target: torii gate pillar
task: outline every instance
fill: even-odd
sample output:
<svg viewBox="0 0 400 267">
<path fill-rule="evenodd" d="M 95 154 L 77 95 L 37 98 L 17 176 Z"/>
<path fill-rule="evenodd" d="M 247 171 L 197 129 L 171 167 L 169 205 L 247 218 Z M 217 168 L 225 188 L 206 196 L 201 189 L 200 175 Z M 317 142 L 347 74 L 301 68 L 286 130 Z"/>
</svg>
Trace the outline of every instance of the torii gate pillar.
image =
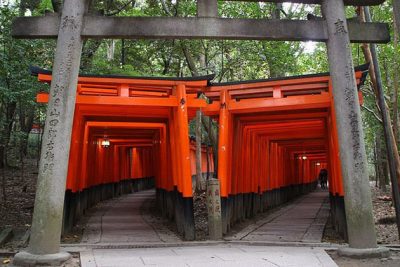
<svg viewBox="0 0 400 267">
<path fill-rule="evenodd" d="M 345 195 L 345 207 L 349 244 L 349 248 L 339 250 L 340 255 L 359 257 L 370 257 L 387 255 L 390 252 L 386 249 L 377 247 L 376 237 L 372 212 L 372 201 L 367 172 L 365 148 L 360 109 L 358 97 L 350 43 L 345 15 L 343 0 L 322 0 L 322 11 L 327 22 L 328 39 L 327 44 L 329 64 L 333 89 L 334 102 L 338 131 L 340 158 L 342 165 L 342 173 Z"/>
<path fill-rule="evenodd" d="M 86 8 L 86 0 L 65 0 L 63 5 L 53 69 L 53 77 L 50 90 L 50 94 L 41 152 L 38 179 L 30 241 L 28 251 L 15 254 L 13 264 L 17 266 L 58 265 L 70 258 L 70 254 L 60 251 L 60 241 L 68 164 L 71 136 L 71 132 L 75 107 L 76 89 L 78 78 L 82 47 L 81 33 L 83 22 L 83 18 Z"/>
</svg>

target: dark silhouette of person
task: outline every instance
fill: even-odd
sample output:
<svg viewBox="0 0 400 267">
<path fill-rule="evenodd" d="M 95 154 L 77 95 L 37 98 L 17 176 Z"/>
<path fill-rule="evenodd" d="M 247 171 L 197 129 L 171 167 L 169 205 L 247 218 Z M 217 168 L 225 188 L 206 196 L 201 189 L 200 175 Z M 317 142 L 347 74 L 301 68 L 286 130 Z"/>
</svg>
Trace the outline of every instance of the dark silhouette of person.
<svg viewBox="0 0 400 267">
<path fill-rule="evenodd" d="M 327 188 L 328 172 L 326 169 L 321 169 L 319 174 L 319 178 L 321 189 L 325 189 Z"/>
</svg>

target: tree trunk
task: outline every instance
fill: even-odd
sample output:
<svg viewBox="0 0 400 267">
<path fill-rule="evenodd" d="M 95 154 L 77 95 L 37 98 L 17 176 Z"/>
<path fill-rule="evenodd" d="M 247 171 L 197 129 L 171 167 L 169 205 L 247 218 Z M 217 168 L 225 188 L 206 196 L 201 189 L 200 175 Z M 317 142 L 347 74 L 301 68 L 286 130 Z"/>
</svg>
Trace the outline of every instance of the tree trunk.
<svg viewBox="0 0 400 267">
<path fill-rule="evenodd" d="M 387 162 L 385 152 L 386 152 L 383 146 L 382 145 L 382 134 L 380 129 L 376 134 L 375 141 L 376 139 L 377 160 L 378 172 L 379 188 L 384 192 L 386 192 L 386 182 L 385 175 L 386 175 L 387 175 Z M 385 173 L 385 169 L 386 170 L 386 174 Z"/>
<path fill-rule="evenodd" d="M 212 144 L 213 151 L 214 171 L 213 169 L 214 175 L 217 173 L 218 167 L 218 132 L 217 127 L 213 127 L 212 124 L 212 120 L 211 118 L 207 116 L 203 116 L 202 123 L 207 133 L 211 144 Z"/>
<path fill-rule="evenodd" d="M 399 186 L 400 174 L 400 158 L 398 152 L 397 144 L 394 135 L 392 126 L 392 122 L 390 118 L 390 114 L 389 110 L 386 105 L 381 78 L 378 58 L 375 44 L 370 44 L 369 48 L 371 52 L 372 58 L 371 64 L 373 64 L 375 68 L 374 74 L 376 79 L 376 88 L 378 89 L 378 93 L 377 97 L 380 109 L 381 109 L 383 125 L 385 139 L 386 143 L 387 153 L 387 157 L 389 165 L 392 188 L 393 199 L 396 212 L 396 220 L 399 236 L 400 234 L 400 190 Z M 369 12 L 369 7 L 364 7 L 364 11 L 365 17 L 366 22 L 371 22 L 371 18 Z"/>
<path fill-rule="evenodd" d="M 0 145 L 0 169 L 3 169 L 5 166 L 5 150 L 4 145 Z"/>
<path fill-rule="evenodd" d="M 108 42 L 106 42 L 107 46 L 107 60 L 110 61 L 114 60 L 115 54 L 115 44 L 116 44 L 114 39 L 113 39 Z"/>
<path fill-rule="evenodd" d="M 6 106 L 6 123 L 5 132 L 3 138 L 4 151 L 3 152 L 3 158 L 5 167 L 9 167 L 8 158 L 8 148 L 11 135 L 14 122 L 15 113 L 17 105 L 15 101 L 8 103 Z"/>
<path fill-rule="evenodd" d="M 208 145 L 208 143 L 206 147 L 207 163 L 207 180 L 211 179 L 210 178 L 210 161 L 209 156 L 210 158 L 210 150 Z"/>
<path fill-rule="evenodd" d="M 197 110 L 196 115 L 196 132 L 195 130 L 196 136 L 196 190 L 197 192 L 201 192 L 205 190 L 204 185 L 203 187 L 202 166 L 202 142 L 201 138 L 202 132 L 202 122 L 201 124 L 202 118 L 202 114 L 201 110 Z"/>
<path fill-rule="evenodd" d="M 375 134 L 374 143 L 374 160 L 375 178 L 375 187 L 378 187 L 379 175 L 379 168 L 378 159 L 379 161 L 378 154 L 378 139 L 376 135 Z"/>
<path fill-rule="evenodd" d="M 84 44 L 82 55 L 81 65 L 80 69 L 83 71 L 86 71 L 91 68 L 92 64 L 92 61 L 96 52 L 99 48 L 102 42 L 101 40 L 91 40 L 89 41 L 85 41 Z"/>
<path fill-rule="evenodd" d="M 395 20 L 394 21 L 396 26 L 395 31 L 397 31 L 397 34 L 400 34 L 399 32 L 400 30 L 400 0 L 393 0 L 393 12 Z"/>
<path fill-rule="evenodd" d="M 125 45 L 125 39 L 122 39 L 121 42 L 121 65 L 125 65 L 126 60 Z"/>
<path fill-rule="evenodd" d="M 58 13 L 61 12 L 62 8 L 62 2 L 64 1 L 60 0 L 51 0 L 51 1 L 53 8 L 54 12 Z"/>
<path fill-rule="evenodd" d="M 6 185 L 7 187 L 6 181 L 5 168 L 3 168 L 2 171 L 2 191 L 4 206 L 6 206 L 7 202 Z"/>
<path fill-rule="evenodd" d="M 20 144 L 20 152 L 25 156 L 27 155 L 27 151 L 28 141 L 29 134 L 32 128 L 35 114 L 35 112 L 32 112 L 33 107 L 29 107 L 23 106 L 19 102 L 19 121 L 21 130 L 25 135 L 21 137 Z M 31 111 L 29 112 L 26 111 Z"/>
<path fill-rule="evenodd" d="M 394 136 L 396 140 L 396 144 L 399 144 L 399 128 L 398 115 L 399 117 L 398 110 L 398 100 L 399 78 L 399 61 L 398 56 L 395 52 L 395 56 L 393 59 L 394 63 L 393 86 L 394 90 L 393 95 L 393 128 Z M 394 51 L 398 51 L 398 44 L 399 38 L 397 26 L 396 16 L 394 16 L 394 23 L 393 21 L 394 29 L 394 41 L 393 39 L 394 47 Z"/>
<path fill-rule="evenodd" d="M 393 143 L 393 153 L 387 154 L 389 161 L 391 156 L 395 164 L 396 175 L 393 179 L 397 179 L 397 184 L 400 185 L 400 159 L 398 153 L 398 149 L 396 140 L 393 129 L 392 121 L 390 117 L 390 113 L 388 112 L 389 108 L 386 102 L 380 103 L 379 98 L 379 94 L 378 85 L 379 87 L 378 78 L 380 81 L 380 77 L 375 76 L 377 71 L 375 68 L 374 61 L 369 45 L 364 43 L 362 47 L 366 62 L 370 64 L 369 72 L 374 91 L 376 98 L 378 108 L 379 107 L 386 107 L 385 115 L 381 109 L 380 112 L 382 116 L 384 122 L 384 116 L 387 116 L 387 123 L 383 122 L 383 127 L 387 129 L 388 133 L 388 136 L 385 136 L 387 142 Z M 371 22 L 366 20 L 364 13 L 364 8 L 359 8 L 359 17 L 360 21 L 365 22 Z"/>
<path fill-rule="evenodd" d="M 281 8 L 283 8 L 283 4 L 281 3 L 276 3 L 275 6 L 274 12 L 272 14 L 272 19 L 280 19 L 281 17 L 281 13 L 283 9 Z"/>
<path fill-rule="evenodd" d="M 186 59 L 187 64 L 192 76 L 199 76 L 199 74 L 194 60 L 192 55 L 189 50 L 186 43 L 184 41 L 180 41 L 181 47 L 183 52 Z"/>
</svg>

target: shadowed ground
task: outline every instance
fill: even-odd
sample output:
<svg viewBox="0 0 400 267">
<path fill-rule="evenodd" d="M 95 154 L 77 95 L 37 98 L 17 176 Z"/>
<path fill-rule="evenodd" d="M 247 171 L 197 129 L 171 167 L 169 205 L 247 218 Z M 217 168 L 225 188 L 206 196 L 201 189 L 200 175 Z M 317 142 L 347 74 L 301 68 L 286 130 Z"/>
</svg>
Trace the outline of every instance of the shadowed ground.
<svg viewBox="0 0 400 267">
<path fill-rule="evenodd" d="M 82 243 L 91 244 L 130 243 L 140 243 L 149 242 L 153 243 L 162 242 L 176 242 L 181 240 L 171 232 L 167 235 L 155 230 L 151 225 L 147 223 L 144 217 L 141 213 L 141 208 L 145 202 L 152 201 L 155 197 L 155 190 L 147 190 L 126 195 L 102 204 L 94 210 L 87 223 L 82 239 Z"/>
<path fill-rule="evenodd" d="M 226 238 L 229 240 L 256 241 L 281 242 L 304 242 L 317 243 L 321 242 L 325 225 L 329 215 L 328 191 L 317 190 L 313 192 L 301 197 L 290 204 L 272 213 L 263 219 L 249 226 L 232 236 Z"/>
</svg>

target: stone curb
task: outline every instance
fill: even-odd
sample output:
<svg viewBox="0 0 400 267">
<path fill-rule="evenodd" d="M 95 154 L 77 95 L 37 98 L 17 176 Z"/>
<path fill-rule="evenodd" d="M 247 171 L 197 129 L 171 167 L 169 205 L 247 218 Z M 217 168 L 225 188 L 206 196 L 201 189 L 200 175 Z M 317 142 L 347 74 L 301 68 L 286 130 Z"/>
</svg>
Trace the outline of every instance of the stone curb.
<svg viewBox="0 0 400 267">
<path fill-rule="evenodd" d="M 12 261 L 13 266 L 58 266 L 65 262 L 71 258 L 70 254 L 66 252 L 61 252 L 54 254 L 36 255 L 23 251 L 18 253 L 14 256 L 13 263 Z"/>
<path fill-rule="evenodd" d="M 61 245 L 64 250 L 72 250 L 77 251 L 91 249 L 118 249 L 141 248 L 155 248 L 178 247 L 190 247 L 201 246 L 234 245 L 259 246 L 270 246 L 293 247 L 317 247 L 331 249 L 335 250 L 343 246 L 343 245 L 328 243 L 314 243 L 292 242 L 276 242 L 254 241 L 197 241 L 193 242 L 166 243 L 107 243 L 85 244 L 63 244 Z"/>
<path fill-rule="evenodd" d="M 362 249 L 346 247 L 343 247 L 338 249 L 338 255 L 340 256 L 359 259 L 370 258 L 380 258 L 389 257 L 390 253 L 390 249 L 386 247 L 368 248 Z"/>
</svg>

